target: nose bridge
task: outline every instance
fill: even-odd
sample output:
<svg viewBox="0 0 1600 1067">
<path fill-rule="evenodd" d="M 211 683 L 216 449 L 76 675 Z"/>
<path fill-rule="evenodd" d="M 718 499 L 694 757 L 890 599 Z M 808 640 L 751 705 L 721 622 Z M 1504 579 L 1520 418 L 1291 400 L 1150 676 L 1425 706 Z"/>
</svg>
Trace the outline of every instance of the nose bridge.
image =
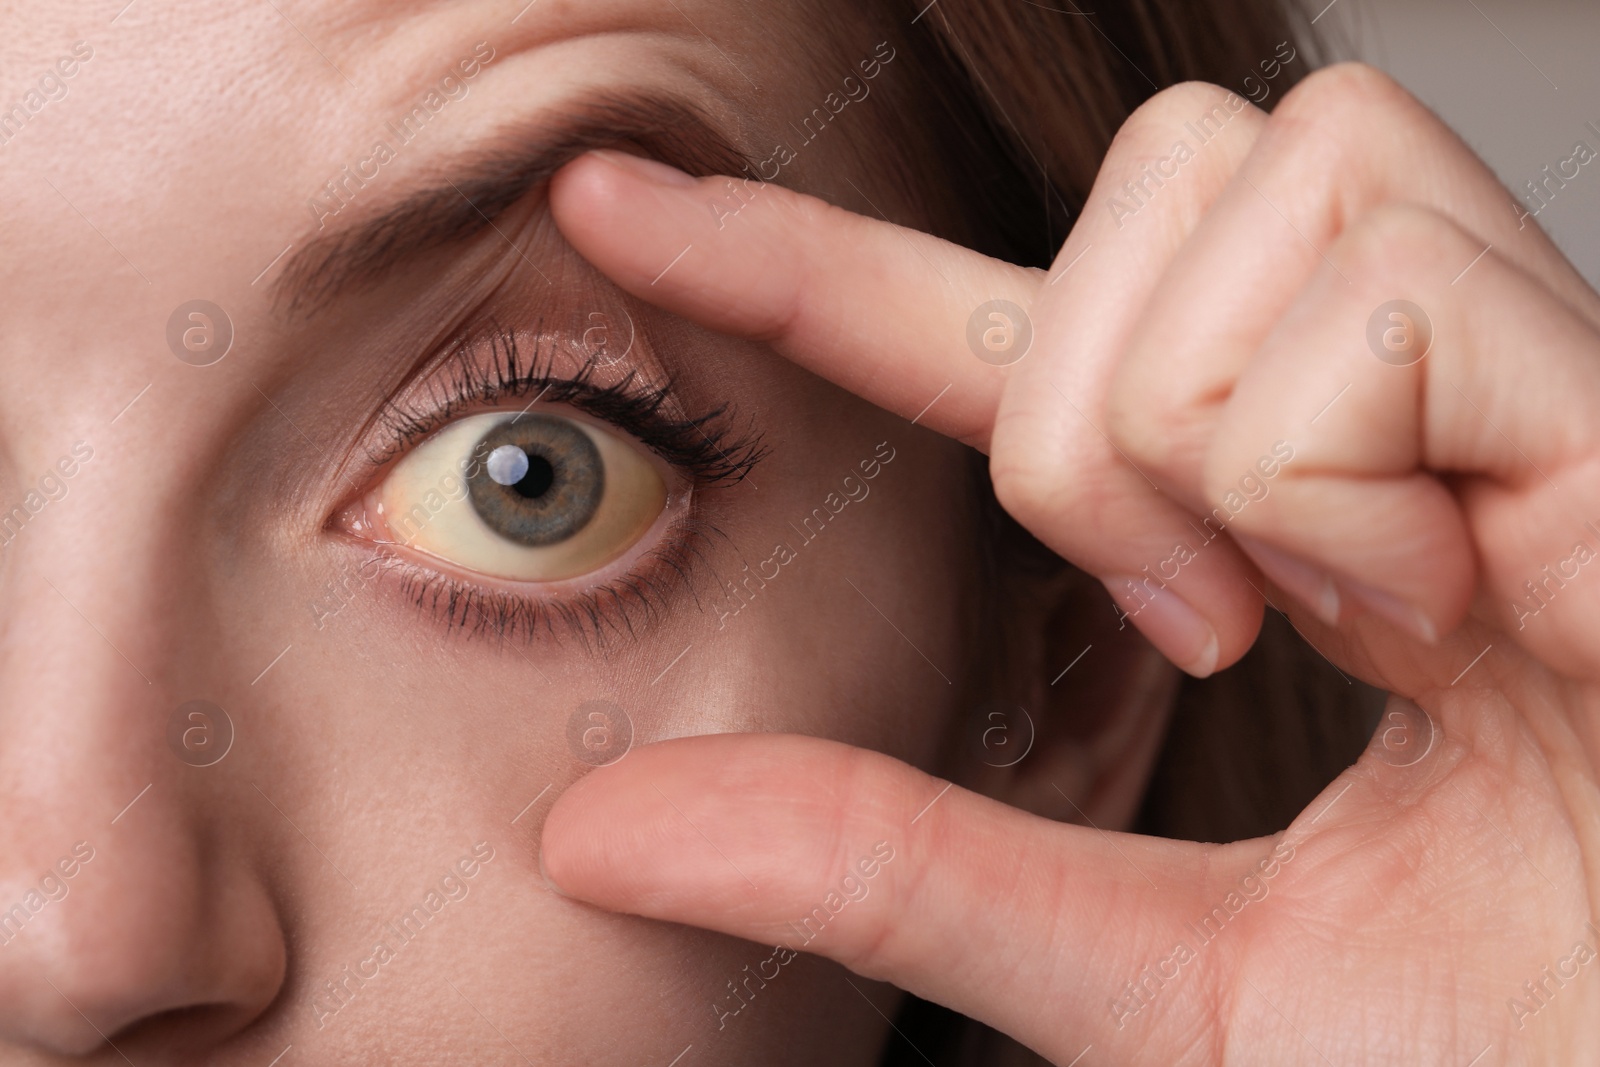
<svg viewBox="0 0 1600 1067">
<path fill-rule="evenodd" d="M 182 707 L 214 682 L 219 639 L 198 544 L 204 497 L 184 463 L 87 442 L 75 455 L 68 448 L 22 470 L 13 499 L 0 503 L 0 740 L 0 1004 L 0 1036 L 65 1052 L 82 1052 L 142 1020 L 208 1004 L 239 1024 L 269 1003 L 283 972 L 283 941 L 269 897 L 246 867 L 221 865 L 209 846 L 219 831 L 218 799 L 229 787 L 196 755 L 195 732 L 224 726 Z M 229 916 L 224 935 L 208 917 Z"/>
<path fill-rule="evenodd" d="M 160 462 L 148 464 L 151 476 L 133 477 L 127 457 L 117 463 L 109 446 L 83 437 L 49 451 L 31 450 L 32 464 L 19 463 L 10 498 L 0 502 L 0 599 L 8 608 L 0 617 L 0 767 L 8 768 L 23 751 L 42 756 L 20 780 L 46 780 L 92 767 L 105 786 L 147 762 L 155 749 L 149 728 L 174 679 L 168 660 L 175 632 L 167 608 L 175 587 L 192 580 L 169 566 L 182 552 L 173 542 L 172 494 L 160 474 Z"/>
<path fill-rule="evenodd" d="M 161 520 L 123 521 L 130 499 L 151 491 L 94 468 L 104 450 L 80 441 L 76 457 L 68 449 L 41 474 L 23 477 L 19 491 L 0 516 L 0 599 L 8 608 L 0 617 L 0 782 L 24 793 L 75 794 L 79 801 L 57 800 L 52 808 L 93 804 L 102 790 L 111 795 L 148 770 L 160 745 L 155 725 L 173 679 L 168 662 L 173 628 L 155 608 L 171 594 L 166 564 L 174 550 L 161 546 L 169 525 Z"/>
<path fill-rule="evenodd" d="M 83 400 L 60 395 L 40 369 L 23 378 L 26 390 L 51 398 L 29 411 L 0 399 L 0 433 L 4 434 L 8 475 L 0 494 L 0 599 L 29 609 L 0 616 L 0 658 L 16 647 L 41 652 L 57 641 L 86 667 L 109 655 L 133 679 L 153 690 L 177 682 L 169 652 L 202 600 L 204 573 L 196 563 L 215 455 L 224 443 L 215 440 L 227 417 L 226 405 L 217 404 L 215 383 L 187 381 L 159 363 L 147 366 L 138 360 L 145 386 L 106 386 Z M 108 363 L 113 357 L 102 341 L 94 350 Z M 13 680 L 0 673 L 0 692 Z"/>
</svg>

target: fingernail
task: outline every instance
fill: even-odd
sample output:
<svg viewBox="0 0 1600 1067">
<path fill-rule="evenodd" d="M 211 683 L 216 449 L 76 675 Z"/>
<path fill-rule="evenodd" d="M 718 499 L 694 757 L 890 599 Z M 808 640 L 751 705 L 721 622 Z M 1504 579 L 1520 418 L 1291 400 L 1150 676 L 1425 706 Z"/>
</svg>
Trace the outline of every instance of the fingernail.
<svg viewBox="0 0 1600 1067">
<path fill-rule="evenodd" d="M 601 149 L 590 153 L 617 167 L 655 184 L 678 187 L 695 186 L 697 179 L 684 172 L 662 162 L 615 149 Z"/>
<path fill-rule="evenodd" d="M 1197 611 L 1169 588 L 1152 588 L 1147 581 L 1121 576 L 1102 579 L 1114 599 L 1140 631 L 1165 655 L 1187 673 L 1198 678 L 1207 677 L 1215 672 L 1219 656 L 1219 642 L 1215 630 Z"/>
<path fill-rule="evenodd" d="M 1235 534 L 1235 540 L 1269 578 L 1309 607 L 1318 619 L 1330 626 L 1338 626 L 1341 600 L 1335 581 L 1329 573 L 1254 538 Z"/>
<path fill-rule="evenodd" d="M 1430 645 L 1438 643 L 1438 629 L 1424 612 L 1394 595 L 1364 584 L 1346 581 L 1342 583 L 1350 597 L 1372 613 L 1386 620 Z"/>
</svg>

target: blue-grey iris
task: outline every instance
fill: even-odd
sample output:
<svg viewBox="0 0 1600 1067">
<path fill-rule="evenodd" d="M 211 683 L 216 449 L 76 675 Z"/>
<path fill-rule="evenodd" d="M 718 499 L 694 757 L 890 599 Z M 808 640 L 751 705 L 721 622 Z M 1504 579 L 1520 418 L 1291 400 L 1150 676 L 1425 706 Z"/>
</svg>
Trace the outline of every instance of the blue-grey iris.
<svg viewBox="0 0 1600 1067">
<path fill-rule="evenodd" d="M 578 533 L 594 516 L 603 497 L 605 485 L 603 461 L 592 439 L 570 420 L 556 415 L 523 415 L 495 426 L 477 444 L 472 454 L 486 459 L 477 465 L 469 480 L 469 497 L 477 513 L 492 530 L 511 541 L 531 547 L 556 544 Z"/>
</svg>

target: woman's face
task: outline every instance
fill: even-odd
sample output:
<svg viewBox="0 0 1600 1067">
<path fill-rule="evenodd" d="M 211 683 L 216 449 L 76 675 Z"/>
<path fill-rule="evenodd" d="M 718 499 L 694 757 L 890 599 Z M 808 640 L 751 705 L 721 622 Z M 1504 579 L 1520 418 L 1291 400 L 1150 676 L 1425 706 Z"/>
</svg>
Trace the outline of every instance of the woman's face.
<svg viewBox="0 0 1600 1067">
<path fill-rule="evenodd" d="M 881 176 L 893 101 L 912 95 L 906 61 L 851 9 L 702 0 L 478 0 L 449 4 L 117 4 L 14 8 L 0 29 L 0 186 L 7 209 L 0 233 L 0 582 L 0 1062 L 41 1063 L 97 1049 L 101 1063 L 871 1063 L 880 1044 L 886 993 L 810 956 L 774 963 L 771 948 L 598 912 L 549 892 L 536 860 L 543 813 L 591 765 L 633 744 L 704 731 L 790 731 L 829 736 L 928 764 L 967 671 L 969 510 L 958 447 L 858 401 L 751 344 L 714 336 L 626 300 L 571 254 L 544 212 L 542 179 L 580 148 L 607 141 L 713 168 L 728 142 L 778 181 L 904 218 L 909 201 Z M 762 210 L 752 186 L 707 211 Z"/>
</svg>

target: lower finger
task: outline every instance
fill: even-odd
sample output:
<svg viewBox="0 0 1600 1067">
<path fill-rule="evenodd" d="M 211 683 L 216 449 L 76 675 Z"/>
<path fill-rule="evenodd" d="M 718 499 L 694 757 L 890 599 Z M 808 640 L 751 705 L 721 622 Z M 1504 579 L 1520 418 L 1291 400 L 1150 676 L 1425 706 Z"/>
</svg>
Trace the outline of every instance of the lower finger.
<svg viewBox="0 0 1600 1067">
<path fill-rule="evenodd" d="M 987 1022 L 1063 1065 L 1116 1026 L 1103 998 L 1085 991 L 1115 989 L 1145 961 L 1170 954 L 1172 931 L 1227 889 L 1218 886 L 1268 849 L 1258 842 L 1220 848 L 1109 833 L 1047 821 L 958 788 L 883 755 L 813 738 L 779 735 L 720 735 L 675 740 L 646 747 L 576 783 L 554 806 L 543 829 L 542 869 L 558 890 L 610 909 L 709 928 L 793 951 L 816 953 Z M 1190 990 L 1198 1004 L 1210 999 L 1202 990 Z"/>
</svg>

